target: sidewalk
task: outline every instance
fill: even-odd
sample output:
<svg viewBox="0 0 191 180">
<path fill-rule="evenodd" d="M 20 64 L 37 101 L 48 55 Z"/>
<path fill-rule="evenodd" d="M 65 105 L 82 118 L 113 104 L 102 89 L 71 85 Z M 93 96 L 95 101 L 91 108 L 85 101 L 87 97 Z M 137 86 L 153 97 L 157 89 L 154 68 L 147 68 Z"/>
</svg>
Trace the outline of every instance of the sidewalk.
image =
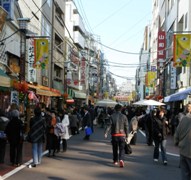
<svg viewBox="0 0 191 180">
<path fill-rule="evenodd" d="M 9 156 L 9 144 L 7 144 L 6 147 L 6 151 L 5 160 L 4 164 L 0 164 L 0 176 L 2 176 L 16 168 L 16 167 L 11 166 Z M 25 163 L 30 160 L 31 160 L 32 156 L 32 151 L 31 144 L 27 142 L 24 142 L 23 145 L 23 163 Z"/>
</svg>

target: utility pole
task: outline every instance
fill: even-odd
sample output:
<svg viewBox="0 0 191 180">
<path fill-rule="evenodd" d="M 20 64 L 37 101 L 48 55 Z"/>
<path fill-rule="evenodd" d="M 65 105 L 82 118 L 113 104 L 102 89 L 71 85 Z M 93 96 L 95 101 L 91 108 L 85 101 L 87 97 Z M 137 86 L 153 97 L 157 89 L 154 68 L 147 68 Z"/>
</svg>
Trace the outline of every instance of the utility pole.
<svg viewBox="0 0 191 180">
<path fill-rule="evenodd" d="M 90 49 L 89 48 L 91 47 L 88 46 L 87 60 L 87 65 L 86 76 L 87 74 L 86 83 L 86 103 L 88 106 L 89 100 L 89 71 L 90 67 L 89 69 L 90 63 L 90 51 L 89 53 Z"/>
</svg>

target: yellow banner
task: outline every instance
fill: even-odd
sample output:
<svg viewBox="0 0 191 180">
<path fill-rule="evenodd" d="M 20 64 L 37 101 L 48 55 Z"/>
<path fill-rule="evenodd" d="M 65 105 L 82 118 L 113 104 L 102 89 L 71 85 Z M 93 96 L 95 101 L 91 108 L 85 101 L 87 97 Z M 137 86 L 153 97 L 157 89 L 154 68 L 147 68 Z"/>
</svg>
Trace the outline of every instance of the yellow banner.
<svg viewBox="0 0 191 180">
<path fill-rule="evenodd" d="M 185 67 L 190 65 L 190 59 L 191 43 L 191 34 L 177 34 L 175 35 L 174 36 L 174 49 L 173 47 L 174 53 L 173 52 L 174 56 L 173 59 L 174 61 L 174 67 Z"/>
<path fill-rule="evenodd" d="M 33 40 L 36 42 L 34 42 L 35 50 L 34 55 L 35 53 L 35 61 L 34 66 L 35 68 L 39 68 L 44 69 L 48 67 L 48 56 L 49 52 L 48 54 L 49 48 L 48 43 L 48 39 L 43 38 L 41 39 L 37 39 Z"/>
</svg>

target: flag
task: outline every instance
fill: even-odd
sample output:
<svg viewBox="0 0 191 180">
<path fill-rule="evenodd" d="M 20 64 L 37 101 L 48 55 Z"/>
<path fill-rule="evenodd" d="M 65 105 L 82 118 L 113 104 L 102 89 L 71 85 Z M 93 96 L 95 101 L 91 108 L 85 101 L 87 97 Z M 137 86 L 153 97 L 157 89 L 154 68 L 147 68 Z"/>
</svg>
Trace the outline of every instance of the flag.
<svg viewBox="0 0 191 180">
<path fill-rule="evenodd" d="M 174 67 L 185 67 L 190 65 L 190 58 L 191 42 L 191 34 L 177 34 L 175 35 L 174 36 L 174 49 L 173 47 L 174 53 L 173 51 L 174 57 L 173 56 L 174 63 Z"/>
<path fill-rule="evenodd" d="M 48 39 L 42 38 L 40 39 L 35 39 L 34 45 L 35 49 L 35 61 L 34 66 L 35 68 L 39 68 L 43 69 L 47 68 L 48 62 L 48 50 L 49 50 L 48 46 L 49 48 L 48 43 Z"/>
<path fill-rule="evenodd" d="M 0 31 L 1 33 L 4 26 L 6 19 L 8 13 L 7 13 L 5 9 L 3 9 L 0 5 Z"/>
</svg>

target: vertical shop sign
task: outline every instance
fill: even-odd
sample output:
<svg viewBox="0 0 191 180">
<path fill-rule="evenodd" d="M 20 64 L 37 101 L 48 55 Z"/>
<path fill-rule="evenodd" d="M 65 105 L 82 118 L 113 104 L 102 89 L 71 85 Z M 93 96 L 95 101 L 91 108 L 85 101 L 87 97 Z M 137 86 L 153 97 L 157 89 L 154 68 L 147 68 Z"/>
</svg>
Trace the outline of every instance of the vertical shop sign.
<svg viewBox="0 0 191 180">
<path fill-rule="evenodd" d="M 31 82 L 36 82 L 36 69 L 34 67 L 34 38 L 29 38 L 28 40 L 28 44 L 27 49 L 28 55 L 27 60 L 28 58 L 28 81 Z"/>
<path fill-rule="evenodd" d="M 86 60 L 83 56 L 81 63 L 81 86 L 83 84 L 84 85 L 85 84 L 86 76 Z"/>
<path fill-rule="evenodd" d="M 159 62 L 163 61 L 163 63 L 166 57 L 166 36 L 165 31 L 159 31 L 158 33 L 158 37 L 157 52 L 157 56 L 158 62 Z"/>
<path fill-rule="evenodd" d="M 176 69 L 177 68 L 173 67 L 173 61 L 171 64 L 171 84 L 170 85 L 171 89 L 176 89 Z"/>
</svg>

